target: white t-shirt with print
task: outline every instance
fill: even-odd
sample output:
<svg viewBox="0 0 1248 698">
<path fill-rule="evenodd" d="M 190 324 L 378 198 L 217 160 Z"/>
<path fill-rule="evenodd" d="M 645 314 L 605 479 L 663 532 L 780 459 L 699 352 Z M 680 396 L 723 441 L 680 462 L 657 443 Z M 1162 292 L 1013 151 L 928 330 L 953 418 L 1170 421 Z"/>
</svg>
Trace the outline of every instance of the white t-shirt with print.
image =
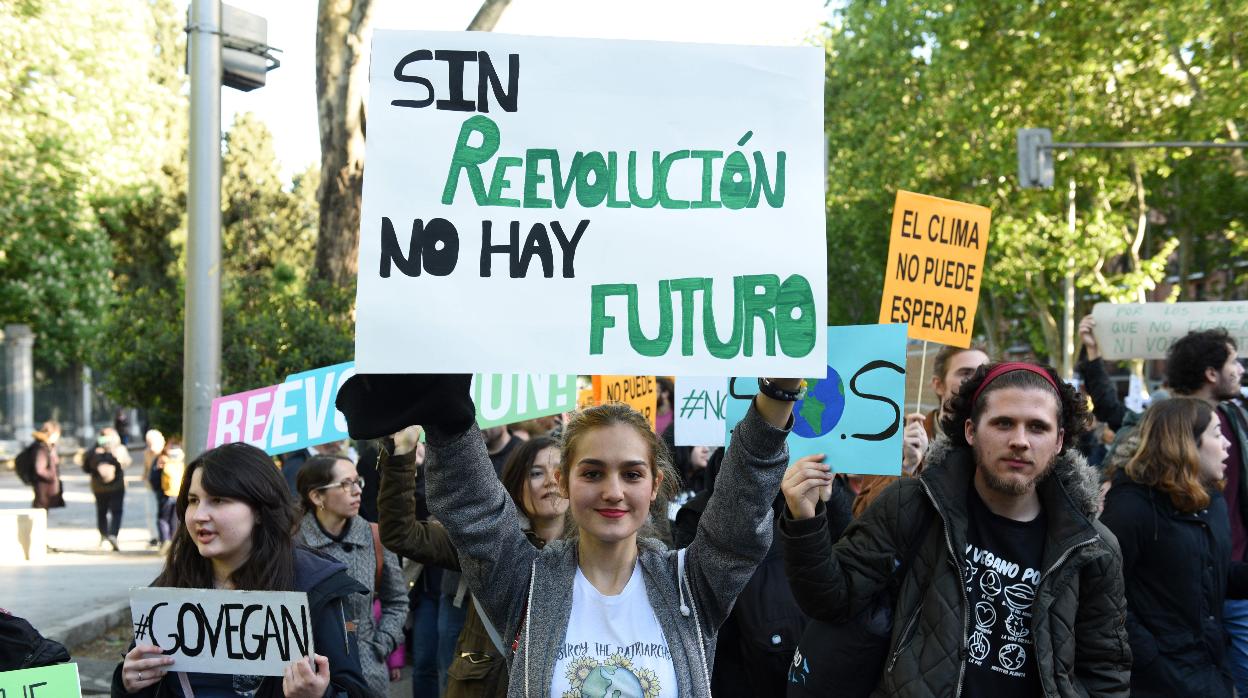
<svg viewBox="0 0 1248 698">
<path fill-rule="evenodd" d="M 550 698 L 580 698 L 594 696 L 617 696 L 621 698 L 676 698 L 678 694 L 675 672 L 666 640 L 648 598 L 640 568 L 638 564 L 621 593 L 614 596 L 602 595 L 578 569 L 575 577 L 570 618 L 565 638 L 557 653 Z"/>
</svg>

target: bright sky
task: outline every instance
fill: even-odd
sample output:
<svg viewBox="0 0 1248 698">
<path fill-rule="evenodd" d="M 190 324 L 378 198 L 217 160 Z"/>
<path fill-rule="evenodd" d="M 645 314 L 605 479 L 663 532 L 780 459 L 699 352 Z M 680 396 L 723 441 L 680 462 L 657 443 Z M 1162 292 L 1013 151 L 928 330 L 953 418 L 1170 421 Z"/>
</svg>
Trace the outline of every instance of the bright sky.
<svg viewBox="0 0 1248 698">
<path fill-rule="evenodd" d="M 530 35 L 774 45 L 797 45 L 815 41 L 828 14 L 823 0 L 677 0 L 512 0 L 494 31 Z M 268 19 L 268 44 L 280 49 L 281 67 L 268 74 L 266 87 L 246 93 L 227 88 L 222 90 L 222 123 L 227 129 L 237 113 L 251 111 L 259 115 L 273 131 L 276 150 L 286 176 L 320 160 L 315 93 L 315 34 L 317 2 L 310 0 L 231 0 L 227 3 Z M 415 2 L 408 0 L 374 0 L 374 28 L 398 29 L 463 30 L 479 8 L 480 0 L 450 0 Z"/>
</svg>

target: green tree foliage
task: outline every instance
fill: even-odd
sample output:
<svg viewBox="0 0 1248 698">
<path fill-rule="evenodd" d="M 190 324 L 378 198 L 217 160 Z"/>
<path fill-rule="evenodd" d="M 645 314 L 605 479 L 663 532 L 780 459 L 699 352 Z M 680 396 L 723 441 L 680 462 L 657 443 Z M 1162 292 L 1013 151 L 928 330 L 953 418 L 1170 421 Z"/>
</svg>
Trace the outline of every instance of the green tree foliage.
<svg viewBox="0 0 1248 698">
<path fill-rule="evenodd" d="M 1242 230 L 1243 203 L 1229 206 L 1204 185 L 1211 180 L 1240 193 L 1245 182 L 1232 156 L 1158 151 L 1060 153 L 1055 191 L 1024 191 L 1017 188 L 1015 134 L 1018 127 L 1050 126 L 1057 140 L 1205 140 L 1234 137 L 1246 86 L 1242 64 L 1243 40 L 1232 33 L 1246 25 L 1243 4 L 1131 2 L 1089 4 L 922 0 L 906 3 L 853 0 L 835 14 L 827 44 L 827 127 L 829 146 L 828 230 L 831 283 L 830 322 L 872 322 L 877 315 L 894 193 L 902 188 L 980 204 L 993 209 L 992 235 L 981 295 L 979 326 L 998 350 L 1022 340 L 1053 361 L 1058 359 L 1062 277 L 1070 270 L 1083 297 L 1135 301 L 1158 282 L 1180 238 L 1225 241 L 1229 231 Z M 1066 222 L 1066 180 L 1072 176 L 1077 184 L 1077 223 L 1072 234 Z M 1190 270 L 1204 269 L 1215 260 L 1192 254 Z"/>
<path fill-rule="evenodd" d="M 159 165 L 148 157 L 151 134 L 169 130 L 161 108 L 175 98 L 163 85 L 151 81 L 147 67 L 160 60 L 152 45 L 156 26 L 151 6 L 126 0 L 93 1 L 89 11 L 73 0 L 29 0 L 0 4 L 0 161 L 5 165 L 0 171 L 0 316 L 5 323 L 29 323 L 37 334 L 36 361 L 55 370 L 69 366 L 95 342 L 111 298 L 111 247 L 105 230 L 95 215 L 92 200 L 117 188 L 141 184 Z"/>
<path fill-rule="evenodd" d="M 31 323 L 37 335 L 36 362 L 62 373 L 81 363 L 93 366 L 98 384 L 115 403 L 146 407 L 151 424 L 173 433 L 181 428 L 188 107 L 182 63 L 185 49 L 184 17 L 171 0 L 101 0 L 87 4 L 66 0 L 30 0 L 0 4 L 0 163 L 0 305 L 0 320 Z M 230 127 L 223 144 L 222 389 L 228 393 L 278 382 L 290 373 L 348 360 L 352 353 L 351 297 L 341 289 L 308 281 L 316 250 L 318 172 L 314 169 L 283 180 L 268 130 L 252 115 L 242 115 Z"/>
<path fill-rule="evenodd" d="M 284 182 L 272 145 L 272 133 L 253 115 L 243 114 L 231 125 L 224 140 L 222 195 L 222 392 L 227 394 L 281 382 L 290 373 L 349 360 L 352 354 L 351 298 L 339 291 L 308 281 L 315 252 L 317 172 L 313 168 Z M 148 246 L 117 267 L 119 301 L 109 319 L 110 334 L 117 337 L 97 354 L 98 365 L 105 367 L 102 380 L 110 396 L 122 403 L 144 405 L 154 426 L 176 432 L 181 426 L 184 297 L 183 293 L 184 179 L 170 177 L 170 189 L 136 192 L 108 217 L 116 239 Z"/>
<path fill-rule="evenodd" d="M 349 360 L 353 353 L 353 324 L 349 312 L 352 299 L 334 291 L 332 287 L 310 281 L 316 246 L 318 172 L 314 168 L 296 175 L 289 184 L 283 182 L 268 129 L 251 114 L 243 114 L 235 122 L 226 136 L 226 150 L 223 162 L 223 247 L 224 343 L 222 361 L 223 392 L 230 393 L 277 383 L 292 373 Z"/>
</svg>

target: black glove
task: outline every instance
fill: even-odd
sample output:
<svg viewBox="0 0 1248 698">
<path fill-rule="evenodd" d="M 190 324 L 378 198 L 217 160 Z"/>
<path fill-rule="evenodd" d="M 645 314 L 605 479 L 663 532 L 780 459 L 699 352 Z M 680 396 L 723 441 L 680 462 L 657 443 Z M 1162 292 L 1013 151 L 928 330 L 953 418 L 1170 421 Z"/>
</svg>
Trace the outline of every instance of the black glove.
<svg viewBox="0 0 1248 698">
<path fill-rule="evenodd" d="M 355 374 L 344 383 L 338 393 L 335 407 L 346 417 L 349 435 L 355 440 L 383 438 L 412 425 L 433 427 L 448 435 L 465 432 L 475 421 L 476 409 L 470 395 L 471 374 Z"/>
</svg>

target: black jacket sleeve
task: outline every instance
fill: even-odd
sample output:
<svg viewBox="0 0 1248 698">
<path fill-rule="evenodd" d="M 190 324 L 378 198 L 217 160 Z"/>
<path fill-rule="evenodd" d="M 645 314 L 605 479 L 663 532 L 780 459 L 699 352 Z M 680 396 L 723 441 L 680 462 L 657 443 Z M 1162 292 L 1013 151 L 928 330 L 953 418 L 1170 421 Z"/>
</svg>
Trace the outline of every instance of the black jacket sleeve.
<svg viewBox="0 0 1248 698">
<path fill-rule="evenodd" d="M 1107 372 L 1103 359 L 1099 358 L 1091 361 L 1082 361 L 1077 368 L 1085 382 L 1085 388 L 1093 403 L 1093 413 L 1097 419 L 1107 424 L 1112 429 L 1116 431 L 1120 428 L 1126 412 L 1126 408 L 1118 397 L 1117 391 Z"/>
<path fill-rule="evenodd" d="M 1139 501 L 1132 493 L 1120 488 L 1110 489 L 1105 506 L 1099 521 L 1116 536 L 1121 556 L 1121 579 L 1129 578 L 1139 573 L 1136 568 L 1143 548 L 1152 536 L 1141 536 L 1141 526 L 1152 519 L 1153 514 L 1149 508 L 1138 505 Z M 1155 660 L 1159 652 L 1157 639 L 1132 610 L 1126 606 L 1126 628 L 1136 668 L 1145 667 Z M 1125 590 L 1119 595 L 1125 598 Z"/>
</svg>

